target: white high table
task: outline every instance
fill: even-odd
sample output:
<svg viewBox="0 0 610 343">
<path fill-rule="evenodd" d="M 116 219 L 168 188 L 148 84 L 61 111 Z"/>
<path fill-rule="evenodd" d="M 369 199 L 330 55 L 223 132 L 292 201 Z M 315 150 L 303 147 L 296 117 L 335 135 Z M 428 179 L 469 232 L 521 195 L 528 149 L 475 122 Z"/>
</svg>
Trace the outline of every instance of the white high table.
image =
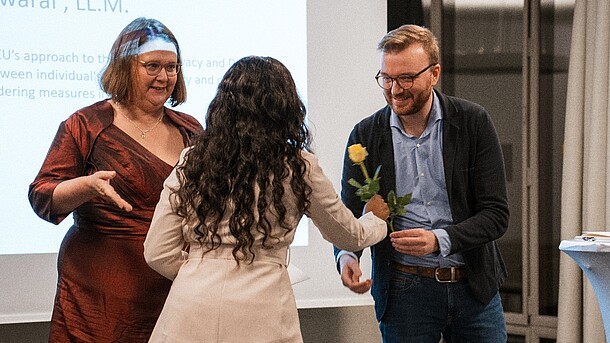
<svg viewBox="0 0 610 343">
<path fill-rule="evenodd" d="M 606 338 L 610 343 L 610 240 L 610 236 L 602 237 L 590 236 L 584 233 L 583 236 L 578 236 L 574 239 L 561 241 L 559 249 L 575 260 L 586 276 L 589 280 L 596 295 L 602 316 Z M 604 232 L 603 235 L 610 235 L 610 232 Z"/>
</svg>

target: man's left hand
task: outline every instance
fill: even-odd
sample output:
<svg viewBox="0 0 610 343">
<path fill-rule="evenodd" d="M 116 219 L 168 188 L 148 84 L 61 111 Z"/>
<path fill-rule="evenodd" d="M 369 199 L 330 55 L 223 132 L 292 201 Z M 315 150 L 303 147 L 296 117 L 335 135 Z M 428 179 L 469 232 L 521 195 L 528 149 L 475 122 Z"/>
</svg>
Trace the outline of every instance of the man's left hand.
<svg viewBox="0 0 610 343">
<path fill-rule="evenodd" d="M 396 251 L 405 254 L 416 256 L 424 256 L 438 251 L 439 247 L 437 239 L 433 232 L 419 228 L 411 229 L 397 231 L 390 233 L 391 242 Z"/>
</svg>

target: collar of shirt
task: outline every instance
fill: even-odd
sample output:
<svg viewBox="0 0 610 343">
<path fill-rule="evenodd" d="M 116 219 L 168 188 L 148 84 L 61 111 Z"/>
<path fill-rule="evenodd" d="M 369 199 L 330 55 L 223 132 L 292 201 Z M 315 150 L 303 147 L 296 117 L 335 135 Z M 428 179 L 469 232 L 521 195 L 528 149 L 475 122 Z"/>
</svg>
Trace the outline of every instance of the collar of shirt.
<svg viewBox="0 0 610 343">
<path fill-rule="evenodd" d="M 436 122 L 442 120 L 443 114 L 440 105 L 440 101 L 437 95 L 433 90 L 433 101 L 428 120 L 426 128 L 422 134 L 422 137 L 429 135 L 432 128 Z M 392 110 L 390 118 L 390 123 L 391 127 L 397 128 L 400 132 L 408 137 L 414 137 L 406 133 L 403 128 L 399 118 L 397 114 Z"/>
<path fill-rule="evenodd" d="M 464 263 L 460 254 L 445 257 L 451 247 L 447 233 L 443 228 L 453 222 L 446 190 L 442 154 L 442 110 L 437 95 L 433 92 L 433 102 L 426 128 L 420 137 L 416 137 L 405 132 L 397 115 L 393 111 L 390 120 L 390 124 L 392 128 L 392 137 L 394 152 L 396 182 L 395 189 L 397 194 L 401 195 L 411 192 L 412 196 L 406 215 L 397 217 L 394 222 L 397 229 L 420 228 L 432 230 L 439 240 L 440 250 L 446 255 L 438 255 L 434 254 L 421 257 L 404 255 L 394 251 L 392 255 L 394 260 L 404 264 L 433 267 L 458 266 Z"/>
</svg>

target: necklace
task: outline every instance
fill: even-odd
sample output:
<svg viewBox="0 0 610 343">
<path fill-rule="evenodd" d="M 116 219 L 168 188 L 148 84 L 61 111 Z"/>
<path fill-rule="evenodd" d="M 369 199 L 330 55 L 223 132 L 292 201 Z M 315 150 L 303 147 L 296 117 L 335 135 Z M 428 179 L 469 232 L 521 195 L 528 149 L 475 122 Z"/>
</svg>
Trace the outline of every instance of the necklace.
<svg viewBox="0 0 610 343">
<path fill-rule="evenodd" d="M 145 139 L 147 134 L 153 131 L 159 124 L 162 120 L 165 114 L 164 111 L 159 117 L 159 118 L 155 124 L 151 127 L 145 130 L 144 130 L 137 125 L 133 120 L 128 117 L 121 111 L 118 112 L 125 118 L 135 127 L 140 131 L 140 135 L 142 139 Z"/>
</svg>

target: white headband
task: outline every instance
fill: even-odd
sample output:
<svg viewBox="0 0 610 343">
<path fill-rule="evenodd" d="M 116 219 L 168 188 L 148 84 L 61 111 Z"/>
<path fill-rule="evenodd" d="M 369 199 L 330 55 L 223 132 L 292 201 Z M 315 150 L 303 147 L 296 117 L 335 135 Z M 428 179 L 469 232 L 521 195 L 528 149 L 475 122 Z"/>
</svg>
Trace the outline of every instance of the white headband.
<svg viewBox="0 0 610 343">
<path fill-rule="evenodd" d="M 160 37 L 155 37 L 141 45 L 138 49 L 138 54 L 142 54 L 153 51 L 169 51 L 177 54 L 177 50 L 175 45 L 173 43 L 166 40 Z"/>
</svg>

